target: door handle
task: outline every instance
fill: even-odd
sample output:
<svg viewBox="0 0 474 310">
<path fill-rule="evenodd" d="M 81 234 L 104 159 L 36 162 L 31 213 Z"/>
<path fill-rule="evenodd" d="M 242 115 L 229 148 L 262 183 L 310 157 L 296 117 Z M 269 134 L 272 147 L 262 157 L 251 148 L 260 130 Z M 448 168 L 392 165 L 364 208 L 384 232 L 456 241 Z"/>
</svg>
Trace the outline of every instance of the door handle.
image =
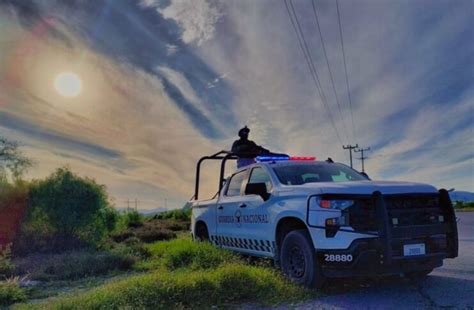
<svg viewBox="0 0 474 310">
<path fill-rule="evenodd" d="M 218 209 L 221 210 L 225 207 L 222 206 L 219 206 Z"/>
<path fill-rule="evenodd" d="M 248 206 L 244 203 L 239 206 L 241 208 L 245 208 Z"/>
</svg>

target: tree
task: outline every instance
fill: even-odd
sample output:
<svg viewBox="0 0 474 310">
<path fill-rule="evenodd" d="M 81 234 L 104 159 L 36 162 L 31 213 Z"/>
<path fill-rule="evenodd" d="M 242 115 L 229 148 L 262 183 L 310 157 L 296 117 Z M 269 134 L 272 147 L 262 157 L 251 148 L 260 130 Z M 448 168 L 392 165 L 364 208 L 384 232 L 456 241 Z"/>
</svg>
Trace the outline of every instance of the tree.
<svg viewBox="0 0 474 310">
<path fill-rule="evenodd" d="M 27 157 L 19 150 L 19 146 L 17 142 L 10 141 L 0 136 L 0 171 L 1 177 L 5 178 L 9 172 L 13 178 L 16 179 L 20 178 L 33 164 L 33 161 Z"/>
<path fill-rule="evenodd" d="M 105 186 L 97 184 L 93 179 L 80 177 L 73 173 L 67 168 L 59 168 L 52 175 L 45 179 L 33 183 L 30 190 L 29 213 L 33 217 L 34 214 L 43 214 L 47 223 L 55 233 L 55 238 L 56 246 L 65 248 L 76 243 L 78 240 L 82 244 L 86 243 L 92 245 L 96 244 L 105 237 L 107 233 L 114 229 L 118 216 L 116 211 L 111 207 Z"/>
</svg>

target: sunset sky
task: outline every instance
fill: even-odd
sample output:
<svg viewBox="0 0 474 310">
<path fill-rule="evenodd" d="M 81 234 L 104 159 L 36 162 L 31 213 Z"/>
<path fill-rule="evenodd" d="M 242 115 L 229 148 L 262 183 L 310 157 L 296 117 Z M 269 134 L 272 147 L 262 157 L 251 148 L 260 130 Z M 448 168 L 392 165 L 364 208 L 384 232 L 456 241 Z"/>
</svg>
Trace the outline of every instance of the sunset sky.
<svg viewBox="0 0 474 310">
<path fill-rule="evenodd" d="M 283 0 L 167 0 L 74 0 L 66 1 L 2 0 L 0 4 L 0 135 L 19 142 L 26 154 L 36 161 L 36 166 L 28 172 L 27 178 L 45 177 L 58 167 L 67 165 L 78 174 L 91 177 L 106 185 L 118 208 L 126 207 L 126 199 L 138 199 L 140 208 L 166 207 L 179 208 L 193 193 L 195 163 L 202 156 L 230 147 L 240 127 L 249 125 L 251 139 L 275 151 L 348 163 L 348 154 L 340 145 L 353 144 L 371 148 L 365 169 L 373 179 L 421 181 L 445 188 L 474 191 L 474 3 L 470 0 L 361 1 L 338 0 L 349 83 L 350 105 L 345 77 L 336 3 L 332 0 L 314 0 L 335 87 L 334 91 L 310 0 L 292 0 L 295 10 L 320 78 L 328 109 L 324 105 L 312 79 Z M 204 178 L 218 179 L 209 168 Z M 360 170 L 360 161 L 355 159 L 355 168 Z"/>
</svg>

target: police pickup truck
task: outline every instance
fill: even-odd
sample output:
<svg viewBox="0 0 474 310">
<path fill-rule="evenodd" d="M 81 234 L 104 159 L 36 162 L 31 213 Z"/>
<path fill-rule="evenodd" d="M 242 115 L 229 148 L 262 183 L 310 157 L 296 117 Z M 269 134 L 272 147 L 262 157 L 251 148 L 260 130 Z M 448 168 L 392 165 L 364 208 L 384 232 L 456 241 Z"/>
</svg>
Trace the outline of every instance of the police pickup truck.
<svg viewBox="0 0 474 310">
<path fill-rule="evenodd" d="M 239 169 L 224 180 L 226 161 L 237 159 L 237 155 L 224 151 L 215 154 L 201 158 L 197 165 L 195 194 L 192 200 L 192 233 L 195 240 L 209 241 L 217 246 L 250 255 L 273 258 L 275 262 L 291 280 L 308 287 L 321 287 L 327 277 L 341 277 L 401 274 L 411 277 L 422 277 L 443 264 L 443 259 L 458 257 L 458 242 L 456 218 L 448 192 L 444 189 L 438 190 L 433 186 L 419 183 L 375 181 L 343 164 L 306 157 L 261 157 L 252 165 Z M 209 200 L 198 200 L 201 164 L 206 160 L 221 160 L 219 190 L 215 197 Z"/>
</svg>

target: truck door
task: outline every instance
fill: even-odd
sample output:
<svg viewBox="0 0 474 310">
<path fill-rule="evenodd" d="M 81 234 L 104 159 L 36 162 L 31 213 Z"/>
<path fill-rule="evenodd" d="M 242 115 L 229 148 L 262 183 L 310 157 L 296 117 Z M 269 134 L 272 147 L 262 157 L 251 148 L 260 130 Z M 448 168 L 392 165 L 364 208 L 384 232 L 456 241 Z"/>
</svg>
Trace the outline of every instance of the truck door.
<svg viewBox="0 0 474 310">
<path fill-rule="evenodd" d="M 273 222 L 269 209 L 272 203 L 271 195 L 265 200 L 259 196 L 254 194 L 244 195 L 245 198 L 245 207 L 241 207 L 240 210 L 241 214 L 242 230 L 241 236 L 250 243 L 250 249 L 252 253 L 265 256 L 269 256 L 273 255 L 274 243 L 274 236 L 271 236 L 270 232 L 272 231 L 271 226 Z M 267 193 L 271 193 L 273 187 L 270 176 L 268 174 L 262 167 L 256 167 L 251 170 L 247 184 L 265 183 L 267 191 Z"/>
<path fill-rule="evenodd" d="M 245 203 L 245 196 L 243 196 L 243 185 L 248 173 L 248 170 L 244 170 L 234 174 L 230 179 L 227 186 L 225 188 L 217 203 L 217 234 L 212 241 L 217 245 L 235 250 L 242 250 L 238 241 L 242 226 L 239 208 Z"/>
</svg>

